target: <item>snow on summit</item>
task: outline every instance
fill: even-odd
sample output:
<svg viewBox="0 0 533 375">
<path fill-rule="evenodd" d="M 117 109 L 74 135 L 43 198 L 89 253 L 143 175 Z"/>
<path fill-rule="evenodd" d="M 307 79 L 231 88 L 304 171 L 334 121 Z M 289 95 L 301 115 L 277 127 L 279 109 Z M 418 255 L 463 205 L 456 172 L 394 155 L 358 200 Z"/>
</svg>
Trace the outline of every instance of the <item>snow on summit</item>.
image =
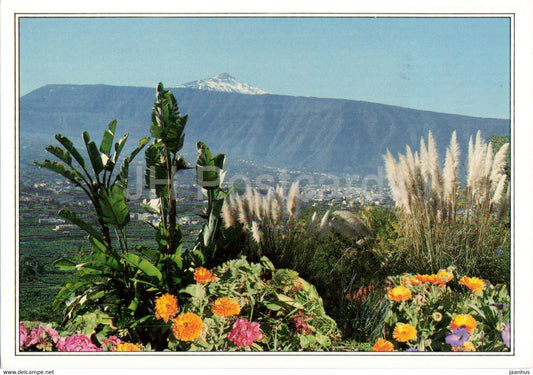
<svg viewBox="0 0 533 375">
<path fill-rule="evenodd" d="M 229 92 L 254 95 L 261 94 L 269 94 L 267 92 L 255 87 L 249 85 L 236 79 L 227 73 L 222 73 L 212 78 L 206 79 L 185 83 L 174 87 L 175 88 L 188 88 L 212 91 Z"/>
</svg>

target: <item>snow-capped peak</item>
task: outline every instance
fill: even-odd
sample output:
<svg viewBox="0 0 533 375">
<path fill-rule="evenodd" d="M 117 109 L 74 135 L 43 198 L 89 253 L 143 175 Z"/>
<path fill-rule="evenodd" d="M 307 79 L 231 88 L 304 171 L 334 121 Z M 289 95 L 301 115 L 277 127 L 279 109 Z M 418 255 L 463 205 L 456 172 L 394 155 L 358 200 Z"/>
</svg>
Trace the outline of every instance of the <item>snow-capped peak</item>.
<svg viewBox="0 0 533 375">
<path fill-rule="evenodd" d="M 188 88 L 212 91 L 231 92 L 236 93 L 257 95 L 258 94 L 268 94 L 268 92 L 249 85 L 236 79 L 227 73 L 222 73 L 212 78 L 189 82 L 174 87 L 177 88 Z"/>
</svg>

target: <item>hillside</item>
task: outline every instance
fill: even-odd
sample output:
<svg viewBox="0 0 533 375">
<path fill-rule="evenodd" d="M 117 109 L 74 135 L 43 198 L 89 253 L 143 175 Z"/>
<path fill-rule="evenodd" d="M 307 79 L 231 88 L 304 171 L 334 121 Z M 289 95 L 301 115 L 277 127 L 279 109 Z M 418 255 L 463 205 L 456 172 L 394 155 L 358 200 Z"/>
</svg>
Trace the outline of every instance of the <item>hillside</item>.
<svg viewBox="0 0 533 375">
<path fill-rule="evenodd" d="M 510 134 L 510 120 L 479 118 L 417 110 L 360 101 L 274 95 L 251 95 L 184 88 L 174 88 L 181 112 L 190 116 L 186 129 L 186 151 L 193 152 L 196 140 L 203 140 L 216 152 L 224 152 L 231 158 L 240 158 L 284 168 L 335 173 L 376 173 L 378 167 L 383 165 L 382 156 L 388 148 L 394 153 L 402 151 L 407 143 L 417 148 L 420 138 L 431 130 L 441 150 L 449 141 L 452 131 L 457 129 L 459 144 L 465 156 L 469 137 L 480 129 L 484 138 L 494 134 Z M 96 85 L 47 85 L 22 97 L 20 103 L 21 145 L 30 144 L 32 150 L 54 142 L 53 135 L 59 133 L 77 138 L 85 128 L 93 138 L 100 139 L 102 131 L 113 118 L 118 120 L 120 134 L 129 131 L 131 139 L 149 135 L 150 116 L 156 89 L 151 88 Z"/>
</svg>

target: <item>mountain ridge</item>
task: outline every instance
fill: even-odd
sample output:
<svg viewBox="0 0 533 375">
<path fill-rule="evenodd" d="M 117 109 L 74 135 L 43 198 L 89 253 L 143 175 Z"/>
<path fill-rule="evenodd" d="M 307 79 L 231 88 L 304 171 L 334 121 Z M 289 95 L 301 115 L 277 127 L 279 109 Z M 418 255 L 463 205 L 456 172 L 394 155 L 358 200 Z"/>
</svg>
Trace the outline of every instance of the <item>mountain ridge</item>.
<svg viewBox="0 0 533 375">
<path fill-rule="evenodd" d="M 504 119 L 483 118 L 419 110 L 377 103 L 350 100 L 278 95 L 274 94 L 254 95 L 180 88 L 172 90 L 176 96 L 181 113 L 190 115 L 186 130 L 186 151 L 194 153 L 194 145 L 197 140 L 204 140 L 213 151 L 226 153 L 229 158 L 239 158 L 283 168 L 336 173 L 376 173 L 383 164 L 382 156 L 388 149 L 394 154 L 404 151 L 407 144 L 416 150 L 422 136 L 426 137 L 431 130 L 443 157 L 443 148 L 448 145 L 452 131 L 457 129 L 462 155 L 466 154 L 468 138 L 480 129 L 484 138 L 494 134 L 509 134 L 511 121 Z M 21 142 L 29 137 L 46 139 L 48 144 L 54 143 L 53 135 L 59 133 L 76 138 L 86 128 L 94 138 L 99 139 L 103 130 L 112 119 L 117 119 L 120 133 L 130 131 L 130 139 L 149 135 L 150 118 L 155 94 L 154 88 L 104 85 L 47 85 L 21 97 Z"/>
</svg>

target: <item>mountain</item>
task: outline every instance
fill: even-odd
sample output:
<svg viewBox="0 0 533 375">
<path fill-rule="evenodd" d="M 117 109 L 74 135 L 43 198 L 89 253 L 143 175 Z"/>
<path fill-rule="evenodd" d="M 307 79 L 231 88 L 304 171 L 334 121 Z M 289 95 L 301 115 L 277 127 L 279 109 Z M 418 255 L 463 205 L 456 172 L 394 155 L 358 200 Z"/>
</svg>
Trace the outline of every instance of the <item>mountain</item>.
<svg viewBox="0 0 533 375">
<path fill-rule="evenodd" d="M 185 88 L 202 90 L 248 94 L 254 95 L 267 94 L 269 93 L 267 92 L 247 84 L 238 80 L 227 73 L 222 73 L 212 78 L 201 80 L 186 83 L 173 87 L 176 88 Z"/>
<path fill-rule="evenodd" d="M 184 151 L 189 153 L 187 161 L 195 163 L 195 142 L 204 140 L 213 151 L 226 153 L 229 161 L 240 158 L 275 167 L 342 174 L 376 174 L 383 165 L 383 155 L 388 149 L 395 155 L 409 145 L 415 150 L 419 148 L 420 137 L 427 137 L 429 130 L 433 134 L 442 159 L 452 133 L 456 129 L 463 162 L 467 153 L 468 139 L 480 129 L 484 138 L 494 134 L 510 134 L 510 120 L 480 118 L 432 112 L 359 101 L 264 94 L 252 95 L 175 87 L 174 92 L 182 114 L 188 114 Z M 118 120 L 117 132 L 121 135 L 127 131 L 131 134 L 128 144 L 132 147 L 138 138 L 148 135 L 156 88 L 129 87 L 100 85 L 47 85 L 23 96 L 20 101 L 21 161 L 30 158 L 25 152 L 43 152 L 39 159 L 49 156 L 41 149 L 48 144 L 56 144 L 53 134 L 62 133 L 79 141 L 82 130 L 87 129 L 93 139 L 100 140 L 105 127 L 113 118 Z"/>
</svg>

